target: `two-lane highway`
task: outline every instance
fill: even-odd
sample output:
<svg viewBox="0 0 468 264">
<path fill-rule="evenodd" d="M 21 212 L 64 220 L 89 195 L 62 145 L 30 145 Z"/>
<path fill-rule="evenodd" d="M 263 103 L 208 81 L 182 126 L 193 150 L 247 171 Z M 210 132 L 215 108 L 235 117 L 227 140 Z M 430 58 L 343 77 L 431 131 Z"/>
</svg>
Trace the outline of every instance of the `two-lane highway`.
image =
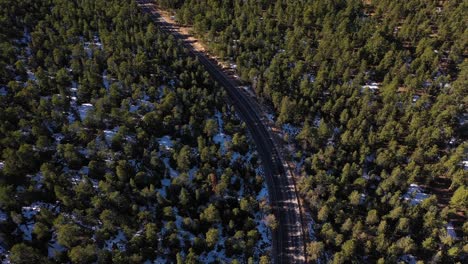
<svg viewBox="0 0 468 264">
<path fill-rule="evenodd" d="M 263 166 L 271 205 L 274 213 L 278 221 L 278 228 L 271 233 L 273 233 L 272 258 L 275 263 L 305 263 L 304 223 L 301 217 L 300 206 L 294 183 L 293 175 L 289 170 L 285 162 L 284 163 L 277 145 L 278 140 L 275 136 L 267 127 L 266 123 L 262 121 L 263 113 L 255 100 L 251 99 L 243 89 L 219 67 L 217 63 L 211 60 L 203 53 L 196 50 L 183 34 L 179 32 L 177 26 L 166 20 L 159 13 L 152 1 L 144 0 L 139 0 L 138 3 L 144 12 L 148 13 L 160 27 L 164 31 L 171 34 L 178 39 L 190 55 L 196 57 L 199 61 L 216 81 L 225 88 L 228 96 L 228 101 L 233 104 L 236 110 L 246 124 L 255 143 Z"/>
</svg>

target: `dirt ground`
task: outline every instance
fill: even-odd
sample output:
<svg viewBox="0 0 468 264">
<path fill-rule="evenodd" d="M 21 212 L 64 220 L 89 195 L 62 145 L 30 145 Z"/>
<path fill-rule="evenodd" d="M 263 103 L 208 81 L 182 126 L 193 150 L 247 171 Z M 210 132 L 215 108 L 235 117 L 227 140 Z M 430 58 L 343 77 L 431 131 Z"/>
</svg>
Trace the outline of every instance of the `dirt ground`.
<svg viewBox="0 0 468 264">
<path fill-rule="evenodd" d="M 206 52 L 206 49 L 202 43 L 197 39 L 193 36 L 191 28 L 178 25 L 174 18 L 174 14 L 172 14 L 169 12 L 165 10 L 160 9 L 157 5 L 155 9 L 157 13 L 159 13 L 164 21 L 173 25 L 174 25 L 174 29 L 178 31 L 180 34 L 185 36 L 195 49 L 196 50 L 202 52 Z"/>
</svg>

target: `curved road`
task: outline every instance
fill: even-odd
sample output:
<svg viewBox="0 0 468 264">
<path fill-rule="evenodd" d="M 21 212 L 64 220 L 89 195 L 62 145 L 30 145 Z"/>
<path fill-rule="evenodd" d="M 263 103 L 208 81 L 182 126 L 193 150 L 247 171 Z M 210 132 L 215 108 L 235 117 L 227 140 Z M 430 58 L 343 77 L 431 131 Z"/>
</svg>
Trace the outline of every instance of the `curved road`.
<svg viewBox="0 0 468 264">
<path fill-rule="evenodd" d="M 279 141 L 268 125 L 265 116 L 257 102 L 250 97 L 245 90 L 240 88 L 235 80 L 231 78 L 218 66 L 217 62 L 211 60 L 203 53 L 196 51 L 186 37 L 179 32 L 176 26 L 167 21 L 159 15 L 152 1 L 144 0 L 137 0 L 139 6 L 153 18 L 160 26 L 162 30 L 174 35 L 192 56 L 196 57 L 202 63 L 213 78 L 226 89 L 229 102 L 233 104 L 248 128 L 255 143 L 262 162 L 271 205 L 278 222 L 278 227 L 273 233 L 272 260 L 277 264 L 290 263 L 306 263 L 304 235 L 304 227 L 293 176 L 287 165 L 283 160 L 277 146 Z"/>
</svg>

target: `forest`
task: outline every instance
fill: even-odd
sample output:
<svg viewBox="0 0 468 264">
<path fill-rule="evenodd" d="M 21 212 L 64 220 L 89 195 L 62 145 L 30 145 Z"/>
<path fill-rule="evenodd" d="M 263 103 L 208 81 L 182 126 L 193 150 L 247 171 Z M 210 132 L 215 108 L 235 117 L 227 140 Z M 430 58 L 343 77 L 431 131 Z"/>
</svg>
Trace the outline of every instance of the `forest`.
<svg viewBox="0 0 468 264">
<path fill-rule="evenodd" d="M 298 132 L 285 134 L 285 140 L 297 146 L 290 158 L 300 165 L 300 195 L 311 215 L 312 235 L 307 247 L 309 260 L 324 263 L 461 263 L 466 261 L 468 224 L 466 218 L 468 195 L 468 121 L 468 55 L 467 2 L 458 0 L 415 0 L 401 1 L 379 0 L 274 0 L 174 0 L 157 1 L 162 8 L 172 11 L 178 24 L 191 27 L 194 34 L 203 41 L 211 53 L 232 64 L 240 78 L 254 89 L 260 100 L 274 109 L 275 121 L 279 126 L 296 127 Z"/>
<path fill-rule="evenodd" d="M 229 105 L 224 103 L 225 93 L 210 77 L 196 59 L 187 55 L 173 37 L 166 34 L 131 0 L 0 0 L 0 263 L 269 263 L 270 231 L 277 224 L 270 208 L 259 161 L 244 124 Z"/>
</svg>

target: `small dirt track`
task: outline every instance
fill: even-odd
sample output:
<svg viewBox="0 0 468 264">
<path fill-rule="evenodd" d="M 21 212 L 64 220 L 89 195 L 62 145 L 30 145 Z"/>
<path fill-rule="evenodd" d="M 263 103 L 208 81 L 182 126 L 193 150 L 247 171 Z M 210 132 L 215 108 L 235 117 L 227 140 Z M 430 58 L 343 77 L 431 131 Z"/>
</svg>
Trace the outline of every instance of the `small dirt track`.
<svg viewBox="0 0 468 264">
<path fill-rule="evenodd" d="M 230 103 L 234 105 L 236 110 L 246 124 L 256 145 L 263 167 L 271 205 L 278 222 L 278 228 L 273 232 L 272 259 L 275 263 L 281 264 L 286 263 L 306 263 L 305 249 L 304 224 L 301 215 L 300 205 L 295 186 L 293 175 L 282 158 L 279 146 L 280 142 L 277 135 L 272 132 L 265 115 L 256 101 L 243 89 L 239 88 L 235 79 L 230 77 L 214 60 L 208 58 L 206 54 L 193 47 L 193 40 L 181 32 L 180 28 L 167 18 L 161 15 L 152 1 L 138 0 L 137 3 L 144 12 L 148 13 L 163 30 L 177 38 L 180 42 L 192 56 L 197 57 L 199 61 L 216 81 L 225 88 Z"/>
</svg>

